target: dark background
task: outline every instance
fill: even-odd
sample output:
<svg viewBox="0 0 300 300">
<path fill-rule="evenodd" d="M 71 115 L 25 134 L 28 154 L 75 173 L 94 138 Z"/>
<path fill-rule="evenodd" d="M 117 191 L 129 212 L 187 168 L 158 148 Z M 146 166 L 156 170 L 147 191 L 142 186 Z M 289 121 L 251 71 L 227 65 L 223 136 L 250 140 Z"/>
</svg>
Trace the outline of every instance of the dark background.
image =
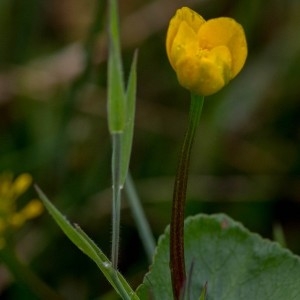
<svg viewBox="0 0 300 300">
<path fill-rule="evenodd" d="M 158 0 L 154 1 L 129 0 L 120 2 L 124 72 L 127 77 L 134 49 L 139 48 L 137 105 L 135 132 L 130 169 L 156 239 L 169 222 L 172 189 L 178 154 L 186 127 L 190 94 L 179 85 L 166 57 L 165 42 L 167 24 L 177 8 L 187 5 L 196 10 L 206 19 L 222 16 L 233 17 L 244 26 L 250 51 L 244 69 L 226 88 L 206 100 L 192 155 L 188 195 L 187 214 L 224 212 L 250 229 L 267 238 L 273 239 L 274 226 L 282 226 L 288 248 L 300 255 L 300 204 L 300 2 L 296 0 L 222 0 L 200 1 Z M 16 174 L 29 172 L 55 205 L 73 222 L 79 223 L 109 256 L 111 237 L 111 145 L 106 116 L 106 68 L 107 46 L 105 35 L 105 8 L 102 0 L 26 0 L 5 0 L 0 2 L 0 172 L 10 171 Z M 68 241 L 48 214 L 44 213 L 41 217 L 30 222 L 14 235 L 17 252 L 23 253 L 23 258 L 39 276 L 68 299 L 114 299 L 109 285 L 95 265 Z M 135 288 L 140 283 L 148 265 L 132 216 L 124 198 L 122 224 L 120 269 Z M 28 290 L 7 275 L 2 265 L 0 280 L 0 299 L 35 299 Z M 21 200 L 25 202 L 36 196 L 32 188 Z"/>
</svg>

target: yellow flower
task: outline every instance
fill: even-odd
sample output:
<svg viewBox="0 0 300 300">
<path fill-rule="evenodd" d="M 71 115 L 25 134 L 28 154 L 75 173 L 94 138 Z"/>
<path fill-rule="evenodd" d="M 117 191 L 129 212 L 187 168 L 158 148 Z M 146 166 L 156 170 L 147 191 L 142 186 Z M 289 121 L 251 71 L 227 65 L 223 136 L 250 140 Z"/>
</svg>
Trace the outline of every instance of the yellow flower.
<svg viewBox="0 0 300 300">
<path fill-rule="evenodd" d="M 166 50 L 171 65 L 176 72 L 179 83 L 184 87 L 196 94 L 204 96 L 214 94 L 222 88 L 241 71 L 247 56 L 247 45 L 244 31 L 241 25 L 231 18 L 223 17 L 213 19 L 206 21 L 198 14 L 187 7 L 179 8 L 170 22 L 167 34 L 166 43 Z"/>
<path fill-rule="evenodd" d="M 41 214 L 43 210 L 43 207 L 40 201 L 36 199 L 31 200 L 27 205 L 20 210 L 17 211 L 17 205 L 16 201 L 29 187 L 32 183 L 32 178 L 29 174 L 25 173 L 20 175 L 14 180 L 12 174 L 7 173 L 0 176 L 0 249 L 4 247 L 5 243 L 5 235 L 9 229 L 18 227 L 22 226 L 24 222 L 37 216 Z"/>
</svg>

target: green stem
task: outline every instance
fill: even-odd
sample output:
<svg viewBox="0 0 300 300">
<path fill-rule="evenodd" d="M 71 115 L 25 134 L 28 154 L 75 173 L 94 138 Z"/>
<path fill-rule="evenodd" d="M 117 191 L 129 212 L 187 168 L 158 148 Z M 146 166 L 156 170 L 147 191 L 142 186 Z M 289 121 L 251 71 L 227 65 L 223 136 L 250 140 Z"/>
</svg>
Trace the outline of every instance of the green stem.
<svg viewBox="0 0 300 300">
<path fill-rule="evenodd" d="M 125 189 L 127 196 L 128 202 L 130 206 L 132 213 L 136 223 L 139 234 L 150 263 L 152 263 L 152 258 L 154 253 L 155 247 L 155 241 L 148 222 L 143 209 L 130 174 L 128 172 L 127 178 L 125 184 Z"/>
<path fill-rule="evenodd" d="M 48 286 L 34 273 L 24 264 L 20 261 L 11 249 L 7 247 L 2 248 L 0 251 L 0 260 L 4 262 L 17 281 L 22 283 L 29 287 L 34 294 L 40 299 L 55 300 L 64 299 L 60 296 Z"/>
<path fill-rule="evenodd" d="M 122 190 L 121 181 L 121 166 L 122 144 L 122 133 L 113 133 L 112 136 L 112 145 L 113 149 L 112 158 L 112 188 L 113 192 L 112 207 L 112 243 L 111 256 L 112 266 L 117 270 L 118 262 L 119 243 L 120 229 L 120 224 L 121 202 L 121 188 Z"/>
<path fill-rule="evenodd" d="M 172 211 L 170 229 L 170 267 L 173 291 L 174 299 L 179 300 L 183 290 L 186 278 L 184 254 L 184 211 L 185 207 L 188 173 L 191 151 L 197 126 L 199 122 L 204 101 L 204 97 L 191 94 L 191 102 L 188 125 L 181 151 L 179 158 L 179 162 L 176 175 L 173 194 Z"/>
</svg>

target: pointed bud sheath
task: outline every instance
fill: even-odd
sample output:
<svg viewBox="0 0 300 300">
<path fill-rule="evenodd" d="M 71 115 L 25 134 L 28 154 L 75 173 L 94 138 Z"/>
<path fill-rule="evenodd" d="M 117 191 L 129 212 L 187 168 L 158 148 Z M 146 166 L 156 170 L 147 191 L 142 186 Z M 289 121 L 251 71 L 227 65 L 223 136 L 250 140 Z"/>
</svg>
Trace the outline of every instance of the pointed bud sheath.
<svg viewBox="0 0 300 300">
<path fill-rule="evenodd" d="M 213 19 L 206 21 L 198 14 L 194 11 L 186 7 L 177 10 L 175 16 L 171 19 L 168 30 L 166 41 L 166 50 L 171 65 L 176 72 L 179 83 L 184 87 L 196 94 L 204 96 L 214 94 L 222 88 L 241 71 L 247 56 L 247 45 L 243 27 L 233 19 L 224 17 Z"/>
</svg>

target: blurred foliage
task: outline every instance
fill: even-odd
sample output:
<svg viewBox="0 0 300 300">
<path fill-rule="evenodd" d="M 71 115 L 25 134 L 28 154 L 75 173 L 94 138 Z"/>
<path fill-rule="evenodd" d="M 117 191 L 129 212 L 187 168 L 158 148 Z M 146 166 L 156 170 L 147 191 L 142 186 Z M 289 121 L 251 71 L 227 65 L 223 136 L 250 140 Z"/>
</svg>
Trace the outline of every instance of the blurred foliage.
<svg viewBox="0 0 300 300">
<path fill-rule="evenodd" d="M 280 223 L 288 248 L 300 255 L 299 225 L 300 201 L 300 37 L 300 4 L 298 0 L 235 1 L 225 0 L 182 1 L 176 0 L 129 0 L 120 2 L 123 55 L 127 74 L 135 47 L 139 49 L 138 74 L 138 95 L 135 133 L 131 163 L 131 171 L 154 233 L 157 238 L 169 222 L 172 188 L 178 153 L 185 129 L 189 104 L 189 94 L 179 86 L 165 55 L 165 31 L 170 18 L 178 6 L 189 5 L 207 18 L 222 16 L 233 17 L 244 26 L 249 45 L 249 56 L 243 72 L 219 93 L 206 99 L 200 127 L 193 152 L 188 195 L 187 214 L 224 212 L 265 237 L 273 238 L 273 227 Z M 111 172 L 110 168 L 111 146 L 106 117 L 106 63 L 105 0 L 68 0 L 52 1 L 30 0 L 2 0 L 0 7 L 0 172 L 10 171 L 16 174 L 28 171 L 57 207 L 85 229 L 108 255 L 110 247 L 111 221 Z M 46 214 L 27 226 L 15 237 L 17 251 L 39 276 L 67 299 L 113 299 L 109 285 L 90 260 L 80 253 L 59 230 L 50 217 Z M 122 223 L 120 269 L 133 286 L 138 286 L 147 268 L 147 261 L 125 198 Z M 0 271 L 0 299 L 33 299 L 25 287 L 14 281 L 2 265 Z"/>
</svg>

